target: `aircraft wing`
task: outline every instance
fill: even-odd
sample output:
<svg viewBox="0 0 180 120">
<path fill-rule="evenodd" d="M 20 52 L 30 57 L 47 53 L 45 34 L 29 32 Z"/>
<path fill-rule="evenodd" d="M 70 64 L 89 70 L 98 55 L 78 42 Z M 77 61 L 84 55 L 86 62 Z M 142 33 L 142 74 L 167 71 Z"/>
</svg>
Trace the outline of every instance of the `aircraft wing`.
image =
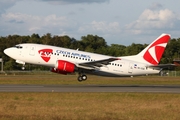
<svg viewBox="0 0 180 120">
<path fill-rule="evenodd" d="M 87 62 L 78 64 L 77 66 L 78 68 L 89 69 L 93 69 L 97 67 L 101 67 L 105 65 L 107 65 L 111 62 L 116 60 L 120 60 L 120 58 L 107 58 L 109 59 L 105 59 L 96 61 Z"/>
</svg>

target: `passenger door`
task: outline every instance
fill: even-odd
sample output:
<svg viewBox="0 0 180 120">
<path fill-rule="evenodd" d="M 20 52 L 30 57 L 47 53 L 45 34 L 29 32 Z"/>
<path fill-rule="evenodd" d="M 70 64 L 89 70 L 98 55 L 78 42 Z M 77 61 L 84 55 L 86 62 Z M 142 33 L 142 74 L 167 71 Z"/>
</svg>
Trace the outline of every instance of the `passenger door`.
<svg viewBox="0 0 180 120">
<path fill-rule="evenodd" d="M 30 50 L 29 55 L 34 56 L 35 54 L 35 49 L 36 47 L 34 46 L 30 46 Z"/>
</svg>

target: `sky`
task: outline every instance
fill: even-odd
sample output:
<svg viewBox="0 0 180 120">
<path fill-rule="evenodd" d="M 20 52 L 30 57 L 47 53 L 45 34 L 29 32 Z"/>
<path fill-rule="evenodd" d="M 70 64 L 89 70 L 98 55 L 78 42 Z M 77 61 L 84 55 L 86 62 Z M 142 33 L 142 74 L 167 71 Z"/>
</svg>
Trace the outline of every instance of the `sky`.
<svg viewBox="0 0 180 120">
<path fill-rule="evenodd" d="M 172 0 L 174 1 L 166 0 L 0 0 L 0 36 L 4 37 L 10 35 L 31 35 L 34 33 L 38 34 L 41 36 L 46 34 L 50 32 L 52 36 L 57 35 L 61 36 L 66 35 L 77 40 L 81 40 L 81 36 L 87 36 L 88 34 L 97 35 L 104 38 L 108 45 L 112 44 L 131 45 L 132 43 L 141 44 L 148 44 L 150 43 L 163 33 L 167 33 L 171 35 L 171 38 L 180 38 L 180 0 Z"/>
</svg>

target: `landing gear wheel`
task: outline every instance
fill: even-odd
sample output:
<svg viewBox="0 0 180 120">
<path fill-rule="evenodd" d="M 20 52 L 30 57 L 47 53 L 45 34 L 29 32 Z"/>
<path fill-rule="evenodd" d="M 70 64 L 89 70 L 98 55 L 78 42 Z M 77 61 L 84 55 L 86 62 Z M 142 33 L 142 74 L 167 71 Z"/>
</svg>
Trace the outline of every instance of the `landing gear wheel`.
<svg viewBox="0 0 180 120">
<path fill-rule="evenodd" d="M 87 76 L 85 75 L 82 75 L 78 76 L 78 81 L 81 82 L 86 80 L 87 78 Z"/>
<path fill-rule="evenodd" d="M 79 76 L 78 79 L 79 82 L 82 82 L 83 80 L 81 76 Z"/>
<path fill-rule="evenodd" d="M 83 75 L 81 76 L 83 81 L 85 81 L 87 78 L 87 76 L 85 75 Z"/>
<path fill-rule="evenodd" d="M 20 69 L 25 70 L 25 66 L 21 66 L 23 67 Z"/>
</svg>

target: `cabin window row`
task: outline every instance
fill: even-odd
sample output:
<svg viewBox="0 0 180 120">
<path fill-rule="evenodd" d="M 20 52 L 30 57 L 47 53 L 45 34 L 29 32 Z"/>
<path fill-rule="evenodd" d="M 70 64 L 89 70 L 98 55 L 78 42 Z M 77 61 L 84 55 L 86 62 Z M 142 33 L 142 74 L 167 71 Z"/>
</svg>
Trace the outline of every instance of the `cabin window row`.
<svg viewBox="0 0 180 120">
<path fill-rule="evenodd" d="M 63 57 L 65 57 L 77 59 L 88 61 L 96 61 L 94 60 L 85 58 L 81 57 L 83 58 L 80 57 L 67 55 L 63 55 Z"/>
<path fill-rule="evenodd" d="M 81 57 L 83 58 L 80 57 L 67 55 L 63 54 L 63 57 L 65 57 L 77 59 L 89 61 L 96 61 L 94 60 L 85 58 Z M 59 56 L 61 54 L 55 53 L 51 53 L 53 56 L 53 54 Z M 47 52 L 47 54 L 48 54 L 48 53 Z"/>
<path fill-rule="evenodd" d="M 113 63 L 109 63 L 109 65 L 122 67 L 122 64 Z"/>
<path fill-rule="evenodd" d="M 18 49 L 22 49 L 23 47 L 19 45 L 15 45 L 17 46 L 13 46 Z"/>
</svg>

